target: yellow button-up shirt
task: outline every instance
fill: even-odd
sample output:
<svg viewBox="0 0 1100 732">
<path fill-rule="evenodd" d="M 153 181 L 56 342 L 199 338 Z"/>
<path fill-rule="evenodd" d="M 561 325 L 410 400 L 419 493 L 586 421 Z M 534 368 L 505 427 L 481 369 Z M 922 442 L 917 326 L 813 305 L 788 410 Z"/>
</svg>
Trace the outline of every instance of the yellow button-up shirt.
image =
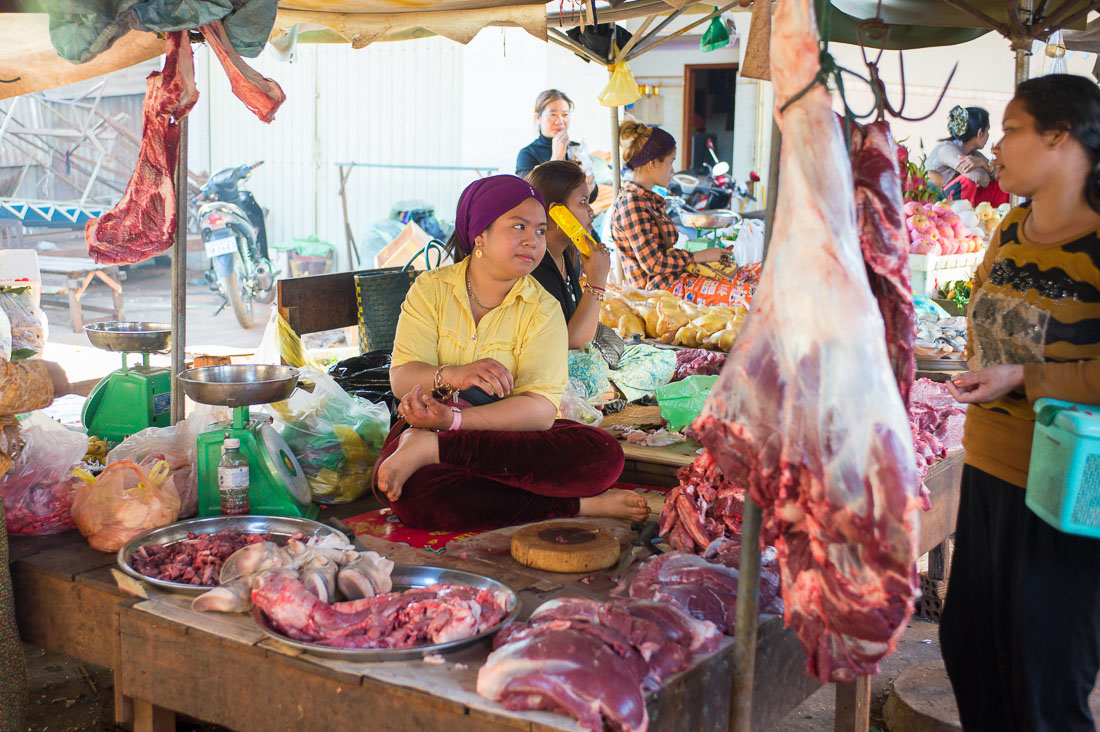
<svg viewBox="0 0 1100 732">
<path fill-rule="evenodd" d="M 532 276 L 525 276 L 514 285 L 501 304 L 490 311 L 475 325 L 466 286 L 468 259 L 457 264 L 423 273 L 414 281 L 402 306 L 395 336 L 391 368 L 411 362 L 420 362 L 432 365 L 463 365 L 485 358 L 493 358 L 507 368 L 514 377 L 513 395 L 532 393 L 543 395 L 558 407 L 564 393 L 568 376 L 568 332 L 560 305 Z"/>
</svg>

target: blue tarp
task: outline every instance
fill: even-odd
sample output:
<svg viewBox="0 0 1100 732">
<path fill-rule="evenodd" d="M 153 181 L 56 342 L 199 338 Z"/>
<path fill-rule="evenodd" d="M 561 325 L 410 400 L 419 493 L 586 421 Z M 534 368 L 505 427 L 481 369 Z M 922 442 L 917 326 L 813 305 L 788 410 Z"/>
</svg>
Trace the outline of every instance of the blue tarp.
<svg viewBox="0 0 1100 732">
<path fill-rule="evenodd" d="M 246 57 L 257 57 L 267 41 L 273 27 L 277 10 L 277 0 L 55 0 L 48 3 L 51 41 L 59 56 L 75 63 L 84 63 L 106 50 L 118 39 L 131 30 L 162 32 L 196 29 L 200 26 L 221 19 L 231 43 L 238 53 Z"/>
</svg>

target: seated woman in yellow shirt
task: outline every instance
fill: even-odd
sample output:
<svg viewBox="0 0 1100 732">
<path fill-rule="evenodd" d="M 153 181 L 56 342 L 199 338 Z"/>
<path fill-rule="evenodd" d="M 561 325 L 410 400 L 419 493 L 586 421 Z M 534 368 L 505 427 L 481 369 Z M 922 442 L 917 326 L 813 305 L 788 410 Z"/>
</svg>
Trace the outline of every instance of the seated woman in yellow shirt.
<svg viewBox="0 0 1100 732">
<path fill-rule="evenodd" d="M 394 394 L 403 398 L 397 412 L 403 420 L 387 440 L 376 467 L 377 484 L 403 523 L 431 530 L 477 530 L 578 515 L 644 519 L 649 512 L 643 497 L 629 491 L 607 490 L 620 476 L 625 458 L 617 441 L 604 431 L 555 417 L 567 382 L 567 330 L 559 303 L 529 275 L 545 254 L 546 206 L 534 187 L 516 176 L 501 175 L 475 181 L 461 194 L 451 246 L 457 264 L 421 274 L 409 290 L 397 327 L 389 377 Z"/>
</svg>

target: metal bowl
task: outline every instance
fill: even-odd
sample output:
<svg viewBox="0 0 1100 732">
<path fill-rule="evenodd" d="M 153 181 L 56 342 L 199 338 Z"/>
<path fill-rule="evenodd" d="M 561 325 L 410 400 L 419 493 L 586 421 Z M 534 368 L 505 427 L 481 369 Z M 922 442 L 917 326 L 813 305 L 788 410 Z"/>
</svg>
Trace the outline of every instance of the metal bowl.
<svg viewBox="0 0 1100 732">
<path fill-rule="evenodd" d="M 150 353 L 164 351 L 169 348 L 171 337 L 171 326 L 166 323 L 137 321 L 115 321 L 111 322 L 101 322 L 85 325 L 84 330 L 93 346 L 104 350 L 121 352 Z"/>
<path fill-rule="evenodd" d="M 700 182 L 699 178 L 693 175 L 685 173 L 677 173 L 672 175 L 672 181 L 678 184 L 685 193 L 691 193 Z"/>
<path fill-rule="evenodd" d="M 265 634 L 283 643 L 318 656 L 364 662 L 417 660 L 427 655 L 449 653 L 486 641 L 502 628 L 514 621 L 520 610 L 519 599 L 515 592 L 506 585 L 492 578 L 469 572 L 428 566 L 396 565 L 391 574 L 394 592 L 437 584 L 468 586 L 480 589 L 506 592 L 509 597 L 510 611 L 501 622 L 474 636 L 446 643 L 394 649 L 352 649 L 336 648 L 292 639 L 280 633 L 273 628 L 264 614 L 257 606 L 253 608 L 252 615 L 257 624 Z"/>
<path fill-rule="evenodd" d="M 296 388 L 299 372 L 295 368 L 283 366 L 244 364 L 203 367 L 184 370 L 178 377 L 188 397 L 199 403 L 233 407 L 276 402 L 286 399 Z"/>
<path fill-rule="evenodd" d="M 741 220 L 740 214 L 730 210 L 715 209 L 699 211 L 681 211 L 679 215 L 683 225 L 698 229 L 720 229 L 728 227 Z"/>
<path fill-rule="evenodd" d="M 128 575 L 163 591 L 195 596 L 205 593 L 212 587 L 167 581 L 146 576 L 134 569 L 130 562 L 134 553 L 144 546 L 156 544 L 171 544 L 187 539 L 189 533 L 200 534 L 211 534 L 226 530 L 244 533 L 268 533 L 287 538 L 297 533 L 303 534 L 306 541 L 314 536 L 336 535 L 346 539 L 344 534 L 334 528 L 309 519 L 293 517 L 243 515 L 245 516 L 217 516 L 187 520 L 148 531 L 134 538 L 118 551 L 117 560 L 120 569 Z"/>
</svg>

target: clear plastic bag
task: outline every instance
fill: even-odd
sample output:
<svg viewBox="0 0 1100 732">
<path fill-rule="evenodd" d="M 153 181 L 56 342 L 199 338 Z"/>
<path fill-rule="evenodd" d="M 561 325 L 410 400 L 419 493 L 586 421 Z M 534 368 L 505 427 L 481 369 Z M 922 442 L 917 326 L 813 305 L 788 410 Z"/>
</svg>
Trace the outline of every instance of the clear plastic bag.
<svg viewBox="0 0 1100 732">
<path fill-rule="evenodd" d="M 74 471 L 84 482 L 77 487 L 72 507 L 72 517 L 81 533 L 88 539 L 90 546 L 100 551 L 115 552 L 143 531 L 173 523 L 179 516 L 180 500 L 169 471 L 168 462 L 159 461 L 150 473 L 129 459 L 113 462 L 95 479 L 83 470 Z"/>
<path fill-rule="evenodd" d="M 151 427 L 129 436 L 108 453 L 106 463 L 110 465 L 120 460 L 131 460 L 150 472 L 158 462 L 163 461 L 169 465 L 169 475 L 172 479 L 180 499 L 179 518 L 188 518 L 196 515 L 198 507 L 197 458 L 196 442 L 198 434 L 206 430 L 210 423 L 217 420 L 211 409 L 196 409 L 187 419 L 169 427 Z"/>
<path fill-rule="evenodd" d="M 321 503 L 348 503 L 360 497 L 369 489 L 369 476 L 390 427 L 390 410 L 385 404 L 375 404 L 347 393 L 326 373 L 308 366 L 300 369 L 300 382 L 314 383 L 313 391 L 298 390 L 287 400 L 266 407 L 275 419 L 277 429 L 299 461 L 310 487 L 313 498 Z"/>
<path fill-rule="evenodd" d="M 0 361 L 10 361 L 11 357 L 12 336 L 10 323 L 9 319 L 4 311 L 0 309 Z"/>
<path fill-rule="evenodd" d="M 598 427 L 602 421 L 603 414 L 588 403 L 584 386 L 577 379 L 569 379 L 559 410 L 563 418 L 592 426 Z"/>
<path fill-rule="evenodd" d="M 86 435 L 68 429 L 39 412 L 34 412 L 24 418 L 17 429 L 6 429 L 0 439 L 7 443 L 5 452 L 14 453 L 14 460 L 7 472 L 0 476 L 0 498 L 3 502 L 7 529 L 10 534 L 37 535 L 60 533 L 75 527 L 70 514 L 77 480 L 72 476 L 73 467 L 80 464 L 88 445 Z"/>
<path fill-rule="evenodd" d="M 11 333 L 11 357 L 28 357 L 40 355 L 45 346 L 48 335 L 48 323 L 45 313 L 36 304 L 29 287 L 0 287 L 0 309 L 7 315 Z"/>
</svg>

